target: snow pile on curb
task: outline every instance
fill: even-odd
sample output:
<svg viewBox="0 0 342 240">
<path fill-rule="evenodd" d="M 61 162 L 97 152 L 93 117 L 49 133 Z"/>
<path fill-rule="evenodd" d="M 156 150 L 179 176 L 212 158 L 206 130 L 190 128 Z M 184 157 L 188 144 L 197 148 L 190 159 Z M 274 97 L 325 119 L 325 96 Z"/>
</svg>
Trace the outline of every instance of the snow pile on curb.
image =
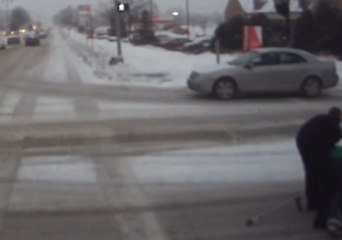
<svg viewBox="0 0 342 240">
<path fill-rule="evenodd" d="M 122 42 L 124 62 L 116 65 L 109 65 L 110 59 L 116 56 L 116 42 L 110 42 L 106 40 L 102 40 L 94 39 L 93 41 L 87 40 L 85 36 L 72 30 L 67 33 L 69 45 L 72 51 L 76 53 L 91 69 L 93 73 L 93 77 L 88 77 L 84 80 L 88 83 L 122 85 L 162 87 L 162 88 L 179 87 L 186 87 L 186 80 L 192 69 L 202 66 L 214 65 L 216 60 L 215 54 L 209 52 L 198 55 L 191 55 L 180 52 L 175 52 L 152 46 L 135 46 L 126 42 Z M 336 66 L 340 80 L 340 84 L 342 84 L 342 61 L 336 61 Z M 221 56 L 221 62 L 227 62 L 235 56 L 227 54 Z"/>
<path fill-rule="evenodd" d="M 215 64 L 216 58 L 215 54 L 211 53 L 206 53 L 198 55 L 190 55 L 180 52 L 175 52 L 169 51 L 153 46 L 134 46 L 126 42 L 122 43 L 124 62 L 116 65 L 111 66 L 108 64 L 111 57 L 116 56 L 116 42 L 110 42 L 106 40 L 99 40 L 95 39 L 92 43 L 86 40 L 85 36 L 74 31 L 70 31 L 69 36 L 70 45 L 74 51 L 78 47 L 78 55 L 83 54 L 82 58 L 90 65 L 94 68 L 95 79 L 87 78 L 91 82 L 96 81 L 96 83 L 102 82 L 107 83 L 130 85 L 138 85 L 160 87 L 182 87 L 186 86 L 186 80 L 193 68 L 197 66 L 210 65 Z M 224 55 L 221 62 L 229 61 L 234 55 Z"/>
</svg>

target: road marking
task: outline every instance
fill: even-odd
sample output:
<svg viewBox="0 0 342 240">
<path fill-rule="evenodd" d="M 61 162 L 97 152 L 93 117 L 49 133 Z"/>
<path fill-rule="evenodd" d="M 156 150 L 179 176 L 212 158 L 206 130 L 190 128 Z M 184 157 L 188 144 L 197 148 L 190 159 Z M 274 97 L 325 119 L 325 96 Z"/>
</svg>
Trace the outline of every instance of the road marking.
<svg viewBox="0 0 342 240">
<path fill-rule="evenodd" d="M 143 190 L 139 184 L 130 184 L 133 183 L 140 183 L 129 163 L 121 159 L 103 158 L 93 157 L 94 164 L 98 164 L 97 171 L 98 182 L 100 183 L 103 194 L 106 198 L 109 209 L 115 209 L 145 206 L 149 206 L 149 202 Z M 123 237 L 122 239 L 137 240 L 167 240 L 169 239 L 155 212 L 149 211 L 139 212 L 134 213 L 118 214 L 113 213 L 114 223 L 112 224 L 119 224 Z M 113 184 L 112 188 L 107 186 Z"/>
<path fill-rule="evenodd" d="M 137 240 L 166 240 L 168 239 L 162 227 L 157 218 L 155 213 L 151 212 L 142 212 L 144 213 L 128 214 L 114 214 L 111 219 L 112 219 L 114 225 L 118 225 L 121 231 L 122 239 Z M 107 202 L 108 208 L 120 208 L 131 202 L 135 205 L 145 205 L 148 203 L 147 199 L 142 191 L 139 187 L 133 187 L 125 188 L 123 193 L 121 186 L 108 187 L 108 183 L 113 183 L 111 168 L 104 163 L 106 162 L 102 162 L 99 166 L 95 167 L 99 183 Z M 97 118 L 100 110 L 97 102 L 90 98 L 80 102 L 75 99 L 75 107 L 78 117 L 82 119 L 92 116 Z M 113 176 L 115 181 L 123 182 L 136 181 L 134 172 L 128 165 L 119 163 L 117 170 L 116 168 L 117 175 Z M 72 68 L 72 64 L 66 58 L 66 67 L 69 68 L 69 75 L 68 80 L 76 82 L 82 82 L 82 81 L 75 69 Z M 87 149 L 87 151 L 92 160 L 94 165 L 97 164 L 99 159 L 91 158 L 91 149 Z"/>
<path fill-rule="evenodd" d="M 1 180 L 0 185 L 0 239 L 2 239 L 1 237 L 3 226 L 5 219 L 5 214 L 10 204 L 12 195 L 14 189 L 15 181 L 9 181 L 12 179 L 16 179 L 17 173 L 21 162 L 22 156 L 22 151 L 21 147 L 17 147 L 19 148 L 12 149 L 10 153 L 4 154 L 0 154 L 0 176 Z"/>
</svg>

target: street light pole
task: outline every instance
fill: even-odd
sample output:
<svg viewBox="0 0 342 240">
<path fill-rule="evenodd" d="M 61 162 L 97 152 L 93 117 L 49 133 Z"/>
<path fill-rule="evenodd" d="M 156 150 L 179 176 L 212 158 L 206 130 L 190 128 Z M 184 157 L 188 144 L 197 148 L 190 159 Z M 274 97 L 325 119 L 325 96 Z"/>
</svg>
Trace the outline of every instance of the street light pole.
<svg viewBox="0 0 342 240">
<path fill-rule="evenodd" d="M 151 0 L 149 1 L 150 5 L 150 15 L 152 21 L 153 15 L 153 0 Z"/>
<path fill-rule="evenodd" d="M 286 27 L 286 33 L 287 37 L 288 45 L 291 45 L 292 34 L 291 19 L 291 15 L 290 0 L 275 0 L 275 4 L 276 10 L 279 14 L 285 17 Z"/>
<path fill-rule="evenodd" d="M 154 13 L 153 8 L 153 0 L 150 0 L 150 21 L 152 28 L 154 28 L 154 24 L 153 17 Z"/>
<path fill-rule="evenodd" d="M 2 0 L 3 3 L 5 3 L 5 26 L 7 30 L 9 27 L 9 21 L 10 23 L 9 18 L 9 3 L 14 1 L 12 0 Z"/>
<path fill-rule="evenodd" d="M 118 58 L 121 59 L 122 59 L 122 55 L 121 38 L 121 21 L 119 8 L 119 4 L 120 4 L 119 0 L 115 0 L 115 12 L 116 30 L 117 46 L 117 50 Z"/>
<path fill-rule="evenodd" d="M 188 39 L 190 39 L 190 13 L 189 0 L 186 0 L 186 21 L 188 32 Z"/>
</svg>

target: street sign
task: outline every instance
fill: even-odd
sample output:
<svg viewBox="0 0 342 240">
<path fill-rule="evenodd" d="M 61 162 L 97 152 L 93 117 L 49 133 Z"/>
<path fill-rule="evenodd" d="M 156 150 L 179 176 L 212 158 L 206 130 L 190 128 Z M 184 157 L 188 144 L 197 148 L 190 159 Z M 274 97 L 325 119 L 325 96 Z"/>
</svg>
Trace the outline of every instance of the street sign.
<svg viewBox="0 0 342 240">
<path fill-rule="evenodd" d="M 91 15 L 91 5 L 87 4 L 88 5 L 79 5 L 78 9 L 80 17 L 81 16 L 87 16 Z"/>
</svg>

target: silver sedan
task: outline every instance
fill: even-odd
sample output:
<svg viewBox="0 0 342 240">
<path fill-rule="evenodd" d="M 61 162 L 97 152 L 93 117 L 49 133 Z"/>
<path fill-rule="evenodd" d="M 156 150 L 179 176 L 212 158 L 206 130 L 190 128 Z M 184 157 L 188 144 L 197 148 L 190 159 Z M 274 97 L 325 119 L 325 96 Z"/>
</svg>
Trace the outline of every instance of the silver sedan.
<svg viewBox="0 0 342 240">
<path fill-rule="evenodd" d="M 240 92 L 278 92 L 300 93 L 303 95 L 311 98 L 321 96 L 321 90 L 337 86 L 339 79 L 334 61 L 322 60 L 307 52 L 301 50 L 288 48 L 262 48 L 241 54 L 231 61 L 227 63 L 213 66 L 192 71 L 187 81 L 189 88 L 199 93 L 212 94 L 221 99 L 229 99 L 234 97 Z"/>
</svg>

